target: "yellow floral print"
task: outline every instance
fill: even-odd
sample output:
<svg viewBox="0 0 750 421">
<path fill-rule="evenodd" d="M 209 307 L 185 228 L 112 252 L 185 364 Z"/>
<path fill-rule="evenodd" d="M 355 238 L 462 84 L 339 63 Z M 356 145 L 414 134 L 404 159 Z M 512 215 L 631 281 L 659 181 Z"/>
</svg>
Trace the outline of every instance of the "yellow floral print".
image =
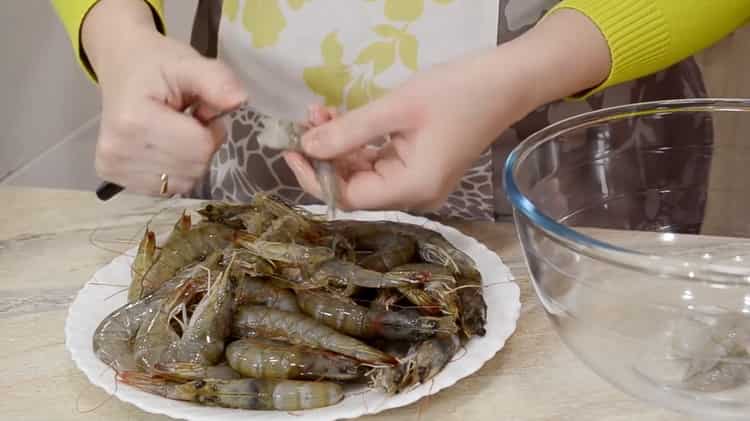
<svg viewBox="0 0 750 421">
<path fill-rule="evenodd" d="M 402 63 L 413 71 L 417 71 L 418 53 L 418 41 L 414 35 L 407 32 L 406 27 L 403 29 L 396 28 L 395 26 L 384 24 L 374 26 L 374 31 L 381 36 L 393 40 L 392 43 L 398 49 L 398 53 Z M 391 59 L 391 64 L 394 62 Z"/>
<path fill-rule="evenodd" d="M 379 85 L 376 80 L 381 74 L 387 71 L 398 61 L 405 67 L 417 72 L 419 59 L 419 43 L 417 38 L 407 30 L 409 26 L 423 15 L 426 1 L 441 5 L 452 4 L 454 0 L 384 0 L 384 17 L 393 22 L 401 22 L 401 27 L 388 24 L 380 24 L 373 27 L 374 33 L 378 35 L 378 39 L 367 45 L 361 50 L 352 63 L 343 63 L 343 45 L 339 40 L 335 31 L 328 34 L 321 44 L 322 65 L 306 67 L 303 71 L 304 82 L 312 92 L 323 97 L 327 106 L 337 107 L 356 108 L 383 95 L 387 90 Z M 251 34 L 253 48 L 266 48 L 274 46 L 287 26 L 287 20 L 284 14 L 279 0 L 246 0 L 242 12 L 242 25 Z M 238 17 L 240 6 L 239 0 L 224 0 L 223 12 L 231 22 Z M 309 0 L 286 0 L 290 10 L 300 10 Z M 364 0 L 370 2 L 376 2 L 381 0 Z"/>
<path fill-rule="evenodd" d="M 223 12 L 227 17 L 230 21 L 234 21 L 236 19 L 239 6 L 238 1 L 240 0 L 224 0 L 223 5 Z"/>
<path fill-rule="evenodd" d="M 390 21 L 405 22 L 414 22 L 424 13 L 424 4 L 425 0 L 385 0 L 385 15 Z M 456 0 L 432 0 L 435 4 L 443 5 L 451 3 Z M 372 2 L 378 0 L 365 0 Z"/>
<path fill-rule="evenodd" d="M 308 0 L 288 0 L 288 3 L 291 9 L 295 10 L 299 10 L 304 4 L 306 1 L 310 1 Z"/>
<path fill-rule="evenodd" d="M 385 14 L 388 19 L 395 21 L 401 21 L 412 22 L 418 19 L 422 14 L 424 10 L 424 0 L 385 0 Z"/>
<path fill-rule="evenodd" d="M 243 12 L 243 26 L 252 36 L 252 45 L 256 48 L 263 48 L 275 45 L 278 41 L 281 34 L 287 25 L 287 21 L 282 11 L 278 0 L 246 0 Z M 231 22 L 236 18 L 238 7 L 238 0 L 224 0 L 223 12 Z M 288 4 L 291 9 L 296 11 L 303 7 L 305 3 L 312 0 L 288 0 Z"/>
<path fill-rule="evenodd" d="M 280 8 L 277 0 L 246 0 L 243 15 L 243 25 L 247 31 L 251 33 L 252 37 L 252 45 L 256 48 L 262 48 L 271 46 L 277 43 L 280 35 L 287 23 L 285 18 Z"/>
<path fill-rule="evenodd" d="M 334 32 L 328 35 L 321 45 L 321 50 L 323 57 L 323 65 L 306 68 L 303 72 L 304 81 L 312 91 L 325 98 L 326 105 L 337 107 L 345 105 L 347 109 L 354 109 L 383 95 L 387 90 L 376 83 L 376 77 L 394 65 L 397 53 L 403 64 L 411 70 L 417 70 L 418 41 L 415 36 L 393 25 L 376 25 L 373 29 L 383 40 L 376 41 L 363 49 L 354 61 L 354 66 L 342 63 L 343 49 Z M 353 81 L 353 67 L 361 67 Z M 372 69 L 367 71 L 362 69 Z"/>
<path fill-rule="evenodd" d="M 337 37 L 336 33 L 332 32 L 321 42 L 321 52 L 323 60 L 323 65 L 304 69 L 303 74 L 303 78 L 308 87 L 317 94 L 325 98 L 325 102 L 326 106 L 337 107 L 341 105 L 343 100 L 345 87 L 351 82 L 351 73 L 348 67 L 343 62 L 343 48 Z"/>
<path fill-rule="evenodd" d="M 356 64 L 363 64 L 372 63 L 375 75 L 378 75 L 392 66 L 395 60 L 396 50 L 396 41 L 380 41 L 372 44 L 365 48 L 359 55 L 355 61 Z"/>
<path fill-rule="evenodd" d="M 361 75 L 352 85 L 349 90 L 347 96 L 346 105 L 347 109 L 351 110 L 366 104 L 371 101 L 378 98 L 387 92 L 387 90 L 377 85 L 371 78 L 367 78 Z"/>
</svg>

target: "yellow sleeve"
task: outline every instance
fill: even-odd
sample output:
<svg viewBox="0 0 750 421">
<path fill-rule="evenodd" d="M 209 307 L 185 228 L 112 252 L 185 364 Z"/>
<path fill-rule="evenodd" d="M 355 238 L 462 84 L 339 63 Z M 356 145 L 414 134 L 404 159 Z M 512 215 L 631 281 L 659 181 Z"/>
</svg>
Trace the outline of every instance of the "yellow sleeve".
<svg viewBox="0 0 750 421">
<path fill-rule="evenodd" d="M 750 1 L 746 0 L 562 0 L 548 14 L 563 8 L 574 9 L 589 17 L 597 26 L 609 44 L 612 64 L 609 76 L 601 85 L 577 95 L 576 98 L 584 98 L 611 86 L 658 72 L 694 54 L 724 38 L 750 19 Z"/>
<path fill-rule="evenodd" d="M 99 0 L 51 0 L 52 4 L 61 20 L 70 39 L 80 65 L 86 72 L 92 81 L 96 82 L 96 76 L 88 60 L 80 42 L 80 38 L 81 28 L 84 20 L 89 11 Z M 165 33 L 165 29 L 163 9 L 163 0 L 138 0 L 141 1 L 146 1 L 150 6 L 154 15 L 155 23 L 157 28 L 160 32 Z"/>
</svg>

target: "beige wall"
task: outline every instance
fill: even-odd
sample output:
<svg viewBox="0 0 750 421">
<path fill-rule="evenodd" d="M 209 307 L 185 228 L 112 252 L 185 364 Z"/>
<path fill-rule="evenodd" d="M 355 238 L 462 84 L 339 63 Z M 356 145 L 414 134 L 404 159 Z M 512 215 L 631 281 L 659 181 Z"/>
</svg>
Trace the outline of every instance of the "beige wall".
<svg viewBox="0 0 750 421">
<path fill-rule="evenodd" d="M 48 0 L 20 0 L 16 1 L 0 1 L 0 51 L 3 55 L 0 70 L 0 133 L 0 183 L 63 188 L 93 189 L 98 183 L 93 164 L 100 106 L 98 90 L 83 75 L 76 61 L 67 37 Z M 167 24 L 172 36 L 188 41 L 197 0 L 165 0 Z"/>
<path fill-rule="evenodd" d="M 0 1 L 0 51 L 2 55 L 2 64 L 0 68 L 0 141 L 0 178 L 4 177 L 61 140 L 66 136 L 96 116 L 99 106 L 96 91 L 85 79 L 75 66 L 69 43 L 48 1 L 44 0 Z"/>
</svg>

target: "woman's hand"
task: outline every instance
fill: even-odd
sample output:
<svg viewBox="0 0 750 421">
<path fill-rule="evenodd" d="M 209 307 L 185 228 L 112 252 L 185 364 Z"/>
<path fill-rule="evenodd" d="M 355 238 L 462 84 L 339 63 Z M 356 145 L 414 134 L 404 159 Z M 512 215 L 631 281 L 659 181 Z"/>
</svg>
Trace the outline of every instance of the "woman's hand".
<svg viewBox="0 0 750 421">
<path fill-rule="evenodd" d="M 103 111 L 96 153 L 96 170 L 100 177 L 124 186 L 132 192 L 159 195 L 162 172 L 169 176 L 169 194 L 187 193 L 207 170 L 212 156 L 225 138 L 220 123 L 208 127 L 201 123 L 217 113 L 237 106 L 246 99 L 245 89 L 229 68 L 217 61 L 204 58 L 189 46 L 161 35 L 155 29 L 151 12 L 145 2 L 125 0 L 102 0 L 89 14 L 84 23 L 82 37 L 85 50 L 101 86 Z M 191 104 L 199 104 L 194 117 L 182 112 Z"/>
<path fill-rule="evenodd" d="M 333 160 L 339 169 L 340 206 L 344 209 L 381 209 L 434 210 L 441 205 L 470 166 L 501 132 L 540 105 L 593 86 L 605 79 L 609 69 L 609 49 L 597 28 L 584 16 L 569 9 L 555 13 L 519 39 L 485 52 L 476 53 L 455 61 L 435 67 L 419 74 L 382 98 L 310 130 L 303 137 L 304 151 L 312 158 Z M 286 153 L 286 159 L 304 189 L 320 198 L 320 187 L 310 166 L 300 153 Z M 375 150 L 367 145 L 387 137 L 391 140 L 382 148 Z"/>
</svg>

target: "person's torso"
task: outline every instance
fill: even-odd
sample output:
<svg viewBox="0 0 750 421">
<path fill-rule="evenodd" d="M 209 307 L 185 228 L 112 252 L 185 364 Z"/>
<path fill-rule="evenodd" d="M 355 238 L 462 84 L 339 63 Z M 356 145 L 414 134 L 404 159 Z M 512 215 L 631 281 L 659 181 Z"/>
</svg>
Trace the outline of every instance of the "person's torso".
<svg viewBox="0 0 750 421">
<path fill-rule="evenodd" d="M 248 87 L 253 107 L 276 117 L 301 120 L 310 104 L 321 103 L 344 111 L 361 106 L 394 88 L 420 70 L 458 57 L 466 53 L 512 40 L 533 26 L 559 0 L 223 0 L 200 0 L 192 42 L 205 55 L 218 57 L 230 65 Z M 439 212 L 439 216 L 472 219 L 493 219 L 510 211 L 500 186 L 502 165 L 507 154 L 522 138 L 560 118 L 609 104 L 632 102 L 653 97 L 699 95 L 703 90 L 698 72 L 688 63 L 659 76 L 660 80 L 625 84 L 578 103 L 559 102 L 541 108 L 500 136 L 500 140 L 479 157 Z M 209 176 L 196 194 L 207 198 L 246 202 L 257 191 L 271 192 L 299 204 L 317 202 L 300 188 L 279 152 L 259 146 L 255 137 L 259 131 L 258 120 L 249 110 L 235 115 L 228 124 L 228 140 L 215 157 Z"/>
</svg>

